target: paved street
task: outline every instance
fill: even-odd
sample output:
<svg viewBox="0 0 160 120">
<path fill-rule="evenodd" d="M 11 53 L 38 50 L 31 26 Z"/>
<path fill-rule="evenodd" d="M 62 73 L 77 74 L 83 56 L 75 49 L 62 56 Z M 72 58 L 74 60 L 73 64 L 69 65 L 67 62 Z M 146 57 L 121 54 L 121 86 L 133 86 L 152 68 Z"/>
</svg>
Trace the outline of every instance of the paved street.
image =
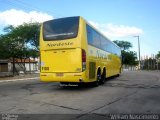
<svg viewBox="0 0 160 120">
<path fill-rule="evenodd" d="M 143 71 L 127 71 L 122 73 L 120 77 L 112 78 L 107 80 L 104 85 L 97 87 L 91 87 L 87 86 L 81 87 L 70 87 L 64 88 L 60 87 L 58 83 L 44 83 L 39 81 L 39 79 L 31 80 L 8 82 L 0 82 L 0 113 L 6 113 L 19 114 L 23 113 L 28 114 L 73 114 L 75 115 L 69 117 L 72 117 L 78 119 L 84 119 L 89 113 L 94 114 L 95 119 L 97 116 L 106 117 L 101 114 L 114 113 L 144 113 L 148 114 L 153 113 L 160 113 L 160 75 L 158 71 L 153 72 Z"/>
</svg>

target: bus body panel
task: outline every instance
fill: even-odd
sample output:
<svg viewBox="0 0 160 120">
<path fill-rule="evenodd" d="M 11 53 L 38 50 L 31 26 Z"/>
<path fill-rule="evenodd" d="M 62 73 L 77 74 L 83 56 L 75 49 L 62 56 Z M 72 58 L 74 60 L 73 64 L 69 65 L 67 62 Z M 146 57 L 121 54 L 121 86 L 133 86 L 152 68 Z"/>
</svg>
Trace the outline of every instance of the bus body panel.
<svg viewBox="0 0 160 120">
<path fill-rule="evenodd" d="M 41 73 L 40 77 L 41 79 L 41 81 L 46 82 L 91 82 L 87 79 L 86 78 L 86 72 L 83 72 L 79 73 Z"/>
<path fill-rule="evenodd" d="M 119 73 L 119 69 L 121 66 L 121 62 L 119 58 L 117 56 L 105 51 L 94 47 L 95 46 L 88 45 L 88 49 L 89 55 L 88 53 L 89 59 L 89 63 L 92 62 L 96 64 L 96 68 L 95 66 L 96 69 L 100 68 L 101 70 L 101 74 L 102 74 L 104 67 L 106 70 L 106 76 L 109 77 L 110 77 Z M 91 69 L 88 70 L 91 71 Z"/>
<path fill-rule="evenodd" d="M 41 63 L 42 63 L 41 67 L 41 69 L 42 67 L 41 72 L 61 72 L 65 73 L 70 72 L 80 72 L 82 71 L 81 54 L 81 49 L 79 48 L 71 48 L 73 49 L 69 48 L 71 49 L 64 49 L 50 50 L 46 50 L 41 52 L 41 57 L 42 55 L 41 60 L 42 58 Z"/>
<path fill-rule="evenodd" d="M 108 77 L 119 74 L 120 72 L 121 65 L 121 61 L 120 56 L 115 55 L 112 53 L 101 49 L 89 44 L 87 36 L 87 29 L 86 25 L 89 24 L 81 17 L 79 17 L 79 26 L 78 33 L 77 37 L 69 39 L 63 40 L 44 41 L 42 32 L 43 30 L 43 25 L 41 26 L 40 41 L 40 46 L 41 64 L 41 68 L 40 77 L 41 81 L 48 82 L 91 82 L 96 81 L 98 68 L 99 69 L 101 70 L 101 74 L 103 74 L 103 70 L 106 70 L 106 77 Z M 86 68 L 84 71 L 82 68 L 82 53 L 83 49 L 86 53 Z"/>
<path fill-rule="evenodd" d="M 79 28 L 77 37 L 75 38 L 65 40 L 45 41 L 44 42 L 42 32 L 40 34 L 40 46 L 41 64 L 41 68 L 40 77 L 41 81 L 46 82 L 81 82 L 91 82 L 88 78 L 87 70 L 83 71 L 82 70 L 82 49 L 86 51 L 86 54 L 88 54 L 87 52 L 87 48 L 86 33 L 84 33 L 85 28 L 85 24 L 84 20 L 80 17 L 79 24 Z M 41 27 L 41 31 L 42 31 L 43 31 L 43 24 Z M 87 62 L 86 65 L 87 67 Z"/>
</svg>

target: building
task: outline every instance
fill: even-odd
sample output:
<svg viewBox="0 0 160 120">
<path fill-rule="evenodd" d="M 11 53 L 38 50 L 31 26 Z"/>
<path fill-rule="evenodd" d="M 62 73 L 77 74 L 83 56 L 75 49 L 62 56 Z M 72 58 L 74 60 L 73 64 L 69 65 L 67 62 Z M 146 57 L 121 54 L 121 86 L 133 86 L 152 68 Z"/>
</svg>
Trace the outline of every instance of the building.
<svg viewBox="0 0 160 120">
<path fill-rule="evenodd" d="M 0 59 L 0 72 L 8 72 L 8 62 L 10 62 L 6 59 Z"/>
<path fill-rule="evenodd" d="M 0 59 L 0 77 L 11 76 L 12 74 L 10 70 L 11 65 L 10 67 L 10 61 L 7 59 Z"/>
<path fill-rule="evenodd" d="M 15 65 L 16 71 L 21 73 L 26 72 L 35 72 L 39 70 L 39 66 L 38 68 L 39 64 L 38 66 L 38 61 L 34 59 L 30 59 L 28 58 L 26 59 L 15 59 Z M 13 68 L 13 66 L 11 70 L 12 72 Z M 13 64 L 13 61 L 10 62 Z"/>
</svg>

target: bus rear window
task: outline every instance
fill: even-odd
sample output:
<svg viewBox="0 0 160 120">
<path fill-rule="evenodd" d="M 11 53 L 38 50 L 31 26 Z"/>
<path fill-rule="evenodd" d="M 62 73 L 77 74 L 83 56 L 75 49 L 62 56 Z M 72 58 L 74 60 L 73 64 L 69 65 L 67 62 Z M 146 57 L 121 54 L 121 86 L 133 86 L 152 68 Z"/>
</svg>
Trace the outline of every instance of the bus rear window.
<svg viewBox="0 0 160 120">
<path fill-rule="evenodd" d="M 43 38 L 45 41 L 52 40 L 62 40 L 71 38 L 75 38 L 77 36 L 78 32 L 79 21 L 79 17 L 67 17 L 69 18 L 64 18 L 58 19 L 47 21 L 43 23 Z"/>
</svg>

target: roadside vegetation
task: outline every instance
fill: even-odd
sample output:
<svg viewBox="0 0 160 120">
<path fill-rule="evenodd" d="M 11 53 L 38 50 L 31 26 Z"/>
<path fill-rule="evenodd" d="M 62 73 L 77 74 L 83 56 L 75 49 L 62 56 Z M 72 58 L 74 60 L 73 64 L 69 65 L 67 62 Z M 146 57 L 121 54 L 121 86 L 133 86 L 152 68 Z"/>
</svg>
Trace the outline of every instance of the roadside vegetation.
<svg viewBox="0 0 160 120">
<path fill-rule="evenodd" d="M 0 37 L 0 59 L 10 59 L 13 63 L 13 75 L 14 75 L 16 71 L 15 66 L 15 59 L 20 59 L 25 61 L 26 59 L 35 58 L 39 56 L 39 36 L 40 24 L 38 23 L 25 23 L 21 25 L 15 27 L 10 25 L 10 26 L 5 27 L 3 30 L 4 30 L 4 34 L 1 34 Z M 25 73 L 25 68 L 24 71 Z M 25 65 L 25 62 L 24 63 Z"/>
<path fill-rule="evenodd" d="M 26 59 L 35 58 L 39 57 L 39 39 L 40 23 L 24 23 L 24 24 L 17 26 L 7 26 L 3 29 L 4 33 L 0 35 L 0 59 L 10 59 L 13 63 L 13 76 L 16 72 L 15 65 L 15 59 L 20 59 L 25 61 Z M 122 64 L 127 65 L 134 66 L 138 65 L 137 54 L 135 51 L 131 51 L 130 48 L 132 48 L 132 44 L 131 43 L 127 41 L 123 41 L 115 40 L 114 43 L 118 45 L 121 49 L 122 53 Z M 157 59 L 160 59 L 160 51 L 159 51 L 156 56 Z M 25 73 L 25 68 L 24 71 Z M 25 62 L 24 63 L 25 65 Z"/>
<path fill-rule="evenodd" d="M 133 67 L 131 66 L 137 66 L 138 64 L 137 53 L 134 51 L 132 51 L 129 49 L 133 47 L 131 43 L 127 41 L 123 41 L 115 40 L 114 43 L 118 45 L 121 49 L 122 55 L 122 64 L 125 65 Z M 151 57 L 146 56 L 146 57 L 142 59 L 141 57 L 141 70 L 160 70 L 160 51 L 158 51 L 156 55 L 154 55 Z"/>
<path fill-rule="evenodd" d="M 121 49 L 122 55 L 122 64 L 127 65 L 134 66 L 138 65 L 137 54 L 135 51 L 132 51 L 129 49 L 133 47 L 131 43 L 127 41 L 122 41 L 116 40 L 114 41 L 113 42 L 118 45 Z"/>
<path fill-rule="evenodd" d="M 160 52 L 159 50 L 156 56 L 157 59 L 160 59 Z"/>
</svg>

